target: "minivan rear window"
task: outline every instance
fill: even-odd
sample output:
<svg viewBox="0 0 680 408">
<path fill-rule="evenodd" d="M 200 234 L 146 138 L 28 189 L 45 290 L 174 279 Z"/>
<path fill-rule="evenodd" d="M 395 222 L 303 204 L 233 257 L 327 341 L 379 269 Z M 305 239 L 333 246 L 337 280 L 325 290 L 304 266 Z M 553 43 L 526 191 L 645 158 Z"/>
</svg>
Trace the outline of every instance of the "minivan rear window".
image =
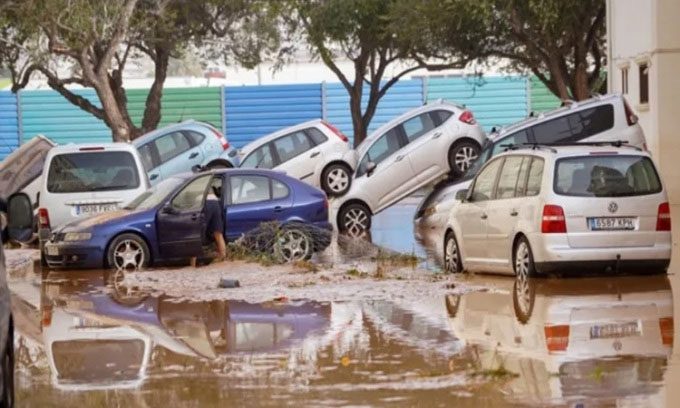
<svg viewBox="0 0 680 408">
<path fill-rule="evenodd" d="M 608 197 L 635 196 L 659 193 L 662 189 L 661 183 L 652 161 L 648 157 L 615 155 L 599 156 L 590 156 L 559 159 L 556 165 L 554 185 L 554 191 L 558 194 L 570 196 L 593 197 Z"/>
<path fill-rule="evenodd" d="M 133 155 L 129 152 L 117 151 L 106 151 L 102 152 L 90 152 L 68 153 L 54 156 L 49 166 L 47 185 L 47 191 L 54 193 L 69 193 L 107 191 L 136 189 L 140 184 L 140 179 Z"/>
</svg>

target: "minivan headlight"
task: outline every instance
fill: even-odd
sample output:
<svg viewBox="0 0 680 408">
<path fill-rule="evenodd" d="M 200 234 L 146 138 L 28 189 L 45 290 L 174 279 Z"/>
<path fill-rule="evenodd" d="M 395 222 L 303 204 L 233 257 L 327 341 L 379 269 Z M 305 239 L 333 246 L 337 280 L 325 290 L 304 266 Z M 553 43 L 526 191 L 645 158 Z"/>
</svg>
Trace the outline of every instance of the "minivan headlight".
<svg viewBox="0 0 680 408">
<path fill-rule="evenodd" d="M 92 235 L 91 233 L 87 232 L 69 232 L 64 235 L 64 241 L 68 242 L 79 241 L 85 241 L 90 239 Z"/>
</svg>

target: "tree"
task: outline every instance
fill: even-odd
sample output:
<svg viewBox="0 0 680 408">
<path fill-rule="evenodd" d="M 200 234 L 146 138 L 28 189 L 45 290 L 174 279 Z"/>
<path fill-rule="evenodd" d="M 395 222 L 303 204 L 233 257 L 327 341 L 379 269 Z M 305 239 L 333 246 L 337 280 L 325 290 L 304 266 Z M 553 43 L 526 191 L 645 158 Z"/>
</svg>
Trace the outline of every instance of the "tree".
<svg viewBox="0 0 680 408">
<path fill-rule="evenodd" d="M 419 69 L 438 70 L 464 67 L 469 60 L 468 55 L 475 54 L 466 48 L 471 44 L 476 48 L 476 43 L 465 42 L 461 47 L 467 52 L 449 53 L 443 61 L 427 38 L 414 35 L 401 36 L 395 28 L 396 11 L 408 5 L 408 0 L 289 0 L 283 14 L 288 16 L 288 27 L 300 34 L 312 56 L 320 59 L 337 77 L 349 94 L 349 106 L 352 118 L 355 146 L 363 141 L 380 100 L 394 84 L 406 75 Z M 338 63 L 343 60 L 351 60 L 354 76 L 344 74 Z M 472 27 L 468 27 L 464 19 L 451 32 L 472 32 Z M 368 86 L 368 98 L 365 109 L 361 109 L 364 87 Z M 418 27 L 412 27 L 414 32 L 418 31 Z"/>
<path fill-rule="evenodd" d="M 277 46 L 276 36 L 261 20 L 268 16 L 266 1 L 252 0 L 208 0 L 200 2 L 181 0 L 131 0 L 109 1 L 87 0 L 6 0 L 7 6 L 0 21 L 0 65 L 9 67 L 15 92 L 27 86 L 34 73 L 39 73 L 47 79 L 47 84 L 70 102 L 105 122 L 112 131 L 114 141 L 128 141 L 155 128 L 160 120 L 162 92 L 171 56 L 181 58 L 184 50 L 191 44 L 206 55 L 217 56 L 228 62 L 233 59 L 247 66 L 257 64 L 262 51 Z M 149 58 L 154 64 L 153 82 L 148 94 L 142 120 L 139 126 L 132 121 L 127 109 L 127 97 L 123 82 L 124 71 L 130 58 Z M 73 91 L 72 85 L 94 88 L 102 107 Z"/>
<path fill-rule="evenodd" d="M 477 25 L 479 31 L 484 34 L 477 52 L 477 58 L 498 57 L 509 61 L 511 70 L 530 71 L 554 94 L 563 100 L 570 99 L 582 100 L 601 89 L 604 80 L 603 71 L 606 63 L 605 46 L 605 0 L 425 0 L 417 2 L 410 10 L 402 10 L 404 19 L 428 22 L 423 26 L 432 32 L 431 37 L 438 40 L 439 53 L 448 51 L 454 53 L 459 51 L 459 41 L 446 34 L 446 27 L 464 14 Z"/>
</svg>

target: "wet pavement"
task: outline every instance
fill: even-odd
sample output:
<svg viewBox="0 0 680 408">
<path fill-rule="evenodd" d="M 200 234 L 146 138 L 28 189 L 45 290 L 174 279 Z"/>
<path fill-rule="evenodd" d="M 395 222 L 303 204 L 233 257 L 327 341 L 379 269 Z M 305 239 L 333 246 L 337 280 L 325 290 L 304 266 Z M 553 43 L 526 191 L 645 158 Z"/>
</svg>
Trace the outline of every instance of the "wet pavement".
<svg viewBox="0 0 680 408">
<path fill-rule="evenodd" d="M 486 289 L 464 293 L 452 289 L 448 296 L 410 301 L 395 296 L 394 300 L 331 301 L 283 300 L 255 304 L 237 300 L 194 301 L 124 287 L 118 274 L 99 271 L 36 274 L 11 282 L 17 346 L 17 406 L 140 406 L 144 407 L 205 406 L 546 406 L 677 406 L 680 393 L 680 363 L 674 341 L 680 335 L 672 320 L 680 307 L 672 295 L 680 289 L 678 255 L 668 276 L 550 279 L 516 282 L 513 278 L 476 275 L 450 279 Z M 371 239 L 376 245 L 425 257 L 431 274 L 438 273 L 437 233 L 419 231 L 415 241 L 411 217 L 417 203 L 406 202 L 375 217 Z"/>
</svg>

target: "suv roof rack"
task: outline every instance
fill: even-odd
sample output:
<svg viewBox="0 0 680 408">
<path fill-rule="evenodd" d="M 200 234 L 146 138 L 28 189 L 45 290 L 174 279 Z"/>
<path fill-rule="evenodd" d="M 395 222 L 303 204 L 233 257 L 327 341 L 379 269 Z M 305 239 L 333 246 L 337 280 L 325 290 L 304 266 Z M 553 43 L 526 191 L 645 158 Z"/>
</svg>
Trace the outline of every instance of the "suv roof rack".
<svg viewBox="0 0 680 408">
<path fill-rule="evenodd" d="M 523 148 L 529 148 L 532 150 L 545 149 L 550 151 L 553 153 L 557 153 L 557 150 L 547 144 L 531 143 L 522 143 L 518 144 L 503 144 L 499 146 L 505 147 L 505 151 L 516 150 Z"/>
<path fill-rule="evenodd" d="M 609 146 L 619 148 L 623 147 L 630 148 L 640 151 L 642 151 L 642 149 L 636 146 L 629 145 L 628 141 L 620 140 L 614 141 L 584 142 L 561 142 L 549 144 L 539 143 L 502 144 L 499 146 L 505 148 L 505 151 L 515 150 L 523 148 L 530 148 L 531 150 L 544 149 L 549 150 L 553 153 L 557 153 L 556 147 L 581 146 Z"/>
</svg>

